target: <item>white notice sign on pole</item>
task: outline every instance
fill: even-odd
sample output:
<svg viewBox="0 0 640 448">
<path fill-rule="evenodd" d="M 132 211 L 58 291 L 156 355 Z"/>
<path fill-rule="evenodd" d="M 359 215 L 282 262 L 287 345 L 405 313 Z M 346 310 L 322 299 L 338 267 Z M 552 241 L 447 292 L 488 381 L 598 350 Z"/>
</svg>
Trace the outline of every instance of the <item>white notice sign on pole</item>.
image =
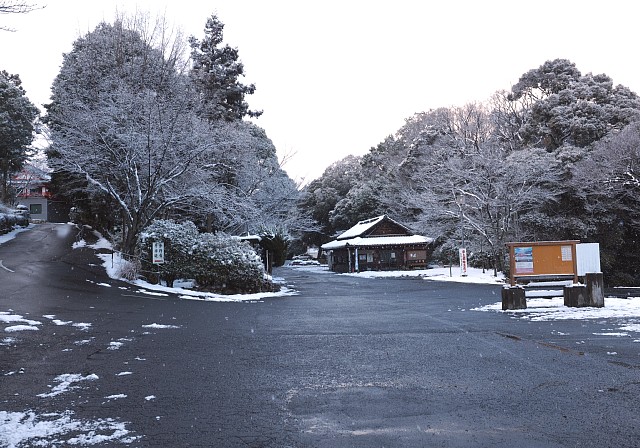
<svg viewBox="0 0 640 448">
<path fill-rule="evenodd" d="M 153 242 L 152 245 L 152 263 L 155 264 L 161 264 L 165 262 L 164 257 L 164 242 L 160 241 L 161 242 Z"/>
<path fill-rule="evenodd" d="M 467 276 L 467 255 L 466 248 L 460 248 L 459 251 L 460 268 L 461 272 L 461 276 Z"/>
</svg>

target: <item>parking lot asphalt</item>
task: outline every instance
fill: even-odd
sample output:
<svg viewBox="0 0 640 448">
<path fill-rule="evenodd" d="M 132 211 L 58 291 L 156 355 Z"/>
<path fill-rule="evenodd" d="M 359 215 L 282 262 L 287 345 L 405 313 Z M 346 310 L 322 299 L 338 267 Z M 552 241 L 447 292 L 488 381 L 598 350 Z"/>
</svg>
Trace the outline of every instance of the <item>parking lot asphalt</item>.
<svg viewBox="0 0 640 448">
<path fill-rule="evenodd" d="M 127 437 L 110 437 L 101 446 L 267 447 L 636 447 L 640 438 L 640 412 L 637 399 L 640 388 L 640 345 L 631 338 L 607 336 L 603 330 L 616 324 L 610 319 L 535 321 L 507 313 L 475 310 L 500 300 L 500 286 L 445 283 L 412 278 L 368 279 L 289 267 L 274 271 L 297 295 L 237 303 L 185 300 L 173 295 L 146 294 L 140 287 L 107 278 L 90 248 L 70 249 L 78 237 L 77 228 L 66 231 L 44 224 L 0 247 L 0 260 L 13 271 L 0 271 L 0 312 L 36 322 L 37 331 L 4 332 L 13 341 L 0 345 L 0 411 L 44 416 L 69 412 L 78 422 L 115 421 L 126 429 Z M 65 446 L 83 430 L 23 441 L 21 446 L 31 446 L 38 440 Z M 63 374 L 77 374 L 88 380 L 51 395 Z"/>
</svg>

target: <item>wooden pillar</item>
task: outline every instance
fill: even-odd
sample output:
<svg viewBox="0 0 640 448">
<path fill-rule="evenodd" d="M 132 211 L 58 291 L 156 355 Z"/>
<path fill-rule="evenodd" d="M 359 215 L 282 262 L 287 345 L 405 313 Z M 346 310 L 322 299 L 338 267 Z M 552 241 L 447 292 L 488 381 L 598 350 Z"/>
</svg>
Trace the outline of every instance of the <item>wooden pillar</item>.
<svg viewBox="0 0 640 448">
<path fill-rule="evenodd" d="M 573 285 L 571 286 L 565 286 L 563 290 L 564 301 L 564 305 L 568 307 L 582 307 L 589 306 L 587 296 L 587 289 L 586 285 Z"/>
<path fill-rule="evenodd" d="M 513 287 L 504 287 L 502 290 L 502 310 L 527 309 L 526 301 L 525 292 L 524 288 L 518 286 Z"/>
<path fill-rule="evenodd" d="M 604 290 L 603 273 L 585 273 L 585 279 L 587 291 L 588 306 L 597 307 L 604 307 Z"/>
</svg>

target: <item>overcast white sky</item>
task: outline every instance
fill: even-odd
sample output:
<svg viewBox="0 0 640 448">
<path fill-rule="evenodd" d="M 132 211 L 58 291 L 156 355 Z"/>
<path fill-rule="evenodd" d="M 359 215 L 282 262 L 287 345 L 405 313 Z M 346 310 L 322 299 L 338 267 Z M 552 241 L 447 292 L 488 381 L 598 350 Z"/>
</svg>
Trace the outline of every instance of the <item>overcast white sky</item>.
<svg viewBox="0 0 640 448">
<path fill-rule="evenodd" d="M 202 38 L 205 20 L 215 12 L 225 25 L 225 42 L 237 48 L 245 67 L 246 83 L 256 83 L 256 93 L 247 98 L 252 109 L 264 109 L 264 115 L 256 120 L 275 144 L 281 157 L 294 154 L 284 167 L 294 179 L 309 181 L 321 175 L 328 165 L 350 154 L 361 155 L 399 129 L 413 113 L 488 99 L 496 90 L 509 89 L 523 73 L 551 59 L 565 58 L 574 62 L 582 73 L 604 73 L 636 92 L 640 92 L 640 60 L 637 56 L 637 17 L 634 1 L 540 0 L 533 2 L 506 0 L 396 0 L 392 1 L 348 0 L 303 1 L 299 0 L 130 0 L 29 0 L 46 5 L 45 9 L 24 15 L 1 15 L 0 25 L 16 28 L 16 32 L 0 32 L 0 69 L 20 75 L 29 98 L 38 106 L 48 102 L 49 88 L 61 65 L 63 53 L 70 51 L 73 40 L 93 30 L 100 21 L 112 22 L 117 11 L 141 11 L 164 15 L 186 34 Z"/>
</svg>

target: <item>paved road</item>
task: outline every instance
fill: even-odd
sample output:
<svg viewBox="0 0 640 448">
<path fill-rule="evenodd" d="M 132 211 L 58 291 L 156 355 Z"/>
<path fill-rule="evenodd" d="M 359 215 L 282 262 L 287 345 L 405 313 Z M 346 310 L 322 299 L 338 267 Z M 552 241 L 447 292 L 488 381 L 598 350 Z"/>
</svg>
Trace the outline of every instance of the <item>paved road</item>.
<svg viewBox="0 0 640 448">
<path fill-rule="evenodd" d="M 638 395 L 640 388 L 640 345 L 631 339 L 593 335 L 614 325 L 610 320 L 534 322 L 505 314 L 473 311 L 474 307 L 499 301 L 499 287 L 442 283 L 415 279 L 366 279 L 283 267 L 275 272 L 300 294 L 248 303 L 199 302 L 139 292 L 141 288 L 107 279 L 91 248 L 70 249 L 79 238 L 91 243 L 91 233 L 80 235 L 68 226 L 41 225 L 0 246 L 0 259 L 12 272 L 0 268 L 0 313 L 22 317 L 23 323 L 39 329 L 5 333 L 0 346 L 0 410 L 9 416 L 28 411 L 39 421 L 67 418 L 82 424 L 74 431 L 44 438 L 60 447 L 95 424 L 108 440 L 101 446 L 182 447 L 637 447 L 640 434 Z M 64 382 L 64 374 L 75 374 L 79 382 Z M 20 446 L 32 446 L 38 439 L 32 439 Z"/>
</svg>

